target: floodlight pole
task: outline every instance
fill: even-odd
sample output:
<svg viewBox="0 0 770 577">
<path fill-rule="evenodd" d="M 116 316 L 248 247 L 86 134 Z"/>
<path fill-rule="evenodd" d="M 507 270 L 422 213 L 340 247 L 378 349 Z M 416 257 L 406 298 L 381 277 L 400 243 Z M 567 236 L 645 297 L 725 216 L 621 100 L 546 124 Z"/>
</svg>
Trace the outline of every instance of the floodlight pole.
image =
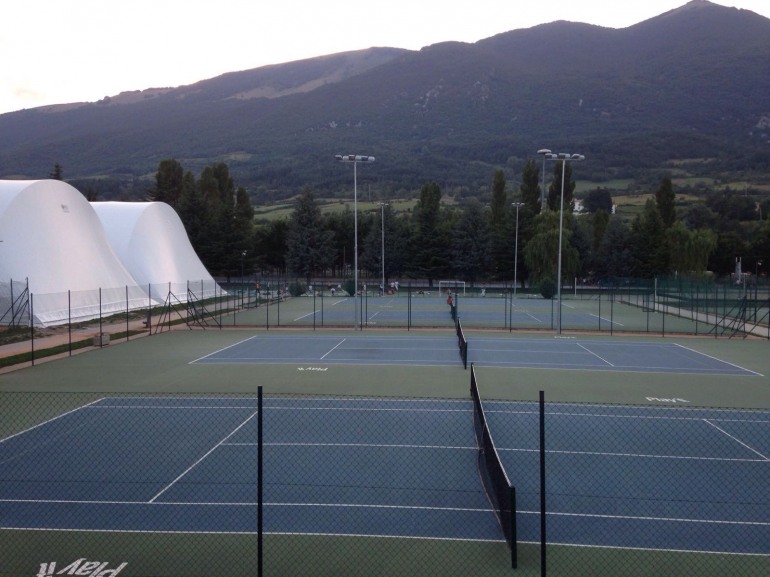
<svg viewBox="0 0 770 577">
<path fill-rule="evenodd" d="M 546 204 L 545 199 L 545 169 L 546 157 L 551 154 L 551 150 L 546 148 L 538 149 L 537 153 L 543 156 L 542 182 L 541 195 L 541 211 L 545 209 Z"/>
<path fill-rule="evenodd" d="M 358 235 L 357 202 L 357 162 L 375 162 L 374 156 L 352 155 L 335 155 L 336 160 L 342 162 L 348 162 L 353 164 L 354 174 L 354 286 L 355 320 L 355 327 L 359 329 L 359 323 L 358 302 L 356 299 L 358 292 Z"/>
<path fill-rule="evenodd" d="M 557 293 L 558 303 L 557 326 L 557 334 L 561 334 L 562 330 L 562 299 L 561 294 L 562 276 L 561 272 L 562 268 L 562 249 L 563 227 L 564 195 L 565 181 L 566 163 L 570 161 L 580 161 L 586 158 L 582 155 L 578 154 L 558 153 L 549 153 L 544 155 L 544 160 L 562 161 L 562 177 L 560 199 L 559 224 L 559 236 L 557 274 Z"/>
<path fill-rule="evenodd" d="M 517 285 L 518 254 L 518 240 L 519 218 L 519 209 L 525 203 L 519 202 L 515 202 L 511 204 L 516 208 L 515 231 L 515 246 L 514 269 L 514 285 L 513 294 L 514 298 L 516 297 Z"/>
<path fill-rule="evenodd" d="M 389 205 L 387 203 L 380 202 L 379 204 L 381 208 L 381 280 L 381 296 L 385 296 L 385 241 L 384 218 L 384 207 Z"/>
</svg>

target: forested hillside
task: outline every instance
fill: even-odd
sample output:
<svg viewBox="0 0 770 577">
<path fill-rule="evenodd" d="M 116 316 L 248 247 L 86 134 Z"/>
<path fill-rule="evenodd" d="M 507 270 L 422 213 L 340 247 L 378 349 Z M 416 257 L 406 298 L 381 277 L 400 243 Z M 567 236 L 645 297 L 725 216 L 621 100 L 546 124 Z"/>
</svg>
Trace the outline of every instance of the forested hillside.
<svg viewBox="0 0 770 577">
<path fill-rule="evenodd" d="M 588 160 L 581 168 L 581 180 L 623 187 L 654 187 L 663 173 L 762 184 L 770 171 L 770 20 L 753 13 L 699 0 L 631 27 L 617 30 L 576 23 L 559 22 L 506 33 L 471 44 L 448 42 L 413 51 L 378 48 L 228 74 L 188 86 L 124 94 L 97 102 L 28 110 L 0 115 L 0 178 L 41 178 L 58 162 L 68 180 L 89 186 L 103 198 L 137 198 L 144 194 L 161 159 L 175 158 L 197 174 L 205 167 L 224 161 L 255 204 L 293 197 L 307 187 L 325 196 L 348 194 L 349 175 L 334 163 L 334 154 L 370 154 L 379 160 L 369 169 L 369 185 L 381 199 L 417 193 L 425 182 L 436 181 L 447 194 L 474 194 L 489 184 L 489 174 L 502 167 L 512 179 L 540 148 L 583 153 Z"/>
</svg>

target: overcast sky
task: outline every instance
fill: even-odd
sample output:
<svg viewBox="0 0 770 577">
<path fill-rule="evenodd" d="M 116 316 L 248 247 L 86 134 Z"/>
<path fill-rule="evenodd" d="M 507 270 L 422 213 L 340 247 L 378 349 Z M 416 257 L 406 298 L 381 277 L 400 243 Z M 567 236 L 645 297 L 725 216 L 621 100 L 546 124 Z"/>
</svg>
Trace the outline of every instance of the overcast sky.
<svg viewBox="0 0 770 577">
<path fill-rule="evenodd" d="M 688 0 L 548 0 L 544 2 L 509 0 L 334 0 L 133 0 L 125 3 L 112 0 L 6 0 L 3 4 L 0 37 L 0 113 L 56 103 L 93 101 L 125 91 L 184 85 L 230 72 L 346 51 L 385 46 L 416 50 L 443 41 L 474 42 L 500 33 L 561 19 L 615 28 L 627 27 L 686 4 Z M 716 0 L 717 4 L 747 9 L 770 18 L 770 0 Z"/>
</svg>

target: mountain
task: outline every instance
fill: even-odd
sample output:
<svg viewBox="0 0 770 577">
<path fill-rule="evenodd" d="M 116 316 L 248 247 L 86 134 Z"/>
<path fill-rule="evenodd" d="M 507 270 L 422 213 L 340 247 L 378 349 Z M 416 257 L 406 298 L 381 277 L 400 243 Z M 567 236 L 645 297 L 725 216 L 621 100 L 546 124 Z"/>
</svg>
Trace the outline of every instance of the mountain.
<svg viewBox="0 0 770 577">
<path fill-rule="evenodd" d="M 291 195 L 306 187 L 325 192 L 350 189 L 350 173 L 334 163 L 334 154 L 374 154 L 378 162 L 365 168 L 366 183 L 384 197 L 416 189 L 432 179 L 450 191 L 489 188 L 495 168 L 504 167 L 514 179 L 539 148 L 585 154 L 579 178 L 601 182 L 620 177 L 655 183 L 662 171 L 685 170 L 692 174 L 740 175 L 742 180 L 768 179 L 770 160 L 770 20 L 749 11 L 723 7 L 704 0 L 697 0 L 629 28 L 615 29 L 561 21 L 501 34 L 475 43 L 445 42 L 414 51 L 391 48 L 374 48 L 227 74 L 187 86 L 125 93 L 96 102 L 43 107 L 0 115 L 0 178 L 41 178 L 60 162 L 68 180 L 112 177 L 149 187 L 160 159 L 175 158 L 196 175 L 205 164 L 226 161 L 238 185 L 246 187 L 257 201 Z"/>
</svg>

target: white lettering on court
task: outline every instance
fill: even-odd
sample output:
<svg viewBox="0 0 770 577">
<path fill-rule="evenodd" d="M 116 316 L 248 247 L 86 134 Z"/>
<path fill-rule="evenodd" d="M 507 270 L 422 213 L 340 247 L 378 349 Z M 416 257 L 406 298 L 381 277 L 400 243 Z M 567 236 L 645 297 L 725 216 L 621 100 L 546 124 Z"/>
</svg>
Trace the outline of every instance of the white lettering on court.
<svg viewBox="0 0 770 577">
<path fill-rule="evenodd" d="M 685 399 L 679 398 L 666 398 L 650 397 L 646 397 L 647 401 L 650 402 L 673 403 L 690 403 L 690 401 Z"/>
<path fill-rule="evenodd" d="M 85 558 L 81 558 L 74 561 L 57 572 L 56 569 L 57 563 L 54 561 L 47 563 L 41 563 L 39 571 L 35 577 L 52 577 L 55 575 L 71 575 L 93 577 L 115 577 L 127 566 L 127 562 L 124 562 L 112 569 L 108 569 L 108 562 L 94 561 L 89 561 Z"/>
</svg>

